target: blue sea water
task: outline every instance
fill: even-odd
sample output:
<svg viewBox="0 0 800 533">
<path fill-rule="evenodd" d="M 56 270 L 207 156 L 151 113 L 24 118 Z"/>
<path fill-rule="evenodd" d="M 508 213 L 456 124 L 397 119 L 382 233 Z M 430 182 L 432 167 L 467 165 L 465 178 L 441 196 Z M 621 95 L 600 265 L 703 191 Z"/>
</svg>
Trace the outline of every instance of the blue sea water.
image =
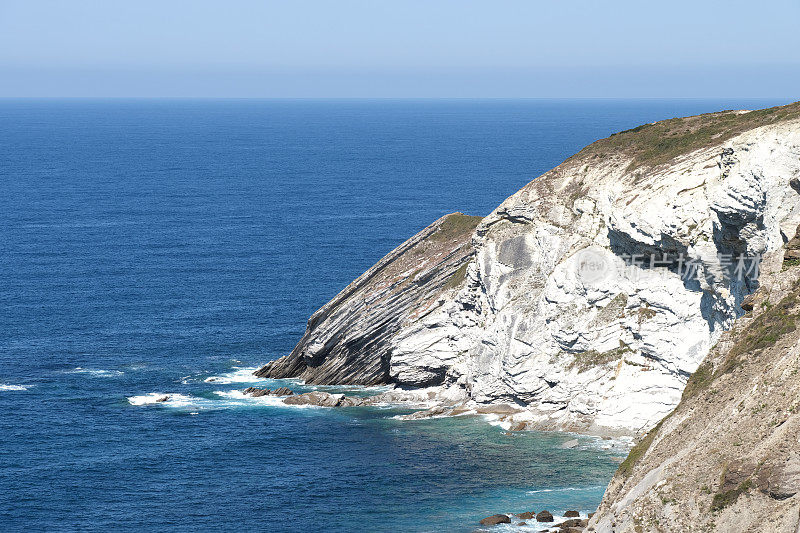
<svg viewBox="0 0 800 533">
<path fill-rule="evenodd" d="M 0 530 L 125 531 L 263 530 L 270 531 L 473 531 L 479 518 L 502 511 L 595 509 L 622 453 L 602 441 L 584 439 L 574 451 L 558 448 L 570 435 L 534 433 L 512 434 L 475 417 L 409 421 L 396 420 L 397 408 L 302 409 L 244 399 L 232 392 L 250 385 L 249 369 L 288 352 L 303 333 L 307 316 L 388 251 L 442 214 L 455 211 L 484 215 L 521 186 L 598 137 L 658 119 L 729 108 L 764 107 L 775 101 L 346 101 L 172 100 L 0 100 Z M 173 395 L 169 403 L 154 403 L 155 393 Z"/>
</svg>

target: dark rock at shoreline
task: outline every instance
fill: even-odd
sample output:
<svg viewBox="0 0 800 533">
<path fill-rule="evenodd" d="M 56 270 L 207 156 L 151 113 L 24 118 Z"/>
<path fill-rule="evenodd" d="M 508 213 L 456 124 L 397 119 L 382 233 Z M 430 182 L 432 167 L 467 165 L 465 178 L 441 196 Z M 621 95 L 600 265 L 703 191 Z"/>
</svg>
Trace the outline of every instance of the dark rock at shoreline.
<svg viewBox="0 0 800 533">
<path fill-rule="evenodd" d="M 267 389 L 261 389 L 254 387 L 248 387 L 241 392 L 246 395 L 250 395 L 251 397 L 274 396 L 290 396 L 294 394 L 291 390 L 285 387 L 281 387 L 277 389 L 273 390 Z"/>
<path fill-rule="evenodd" d="M 536 516 L 536 512 L 524 512 L 522 513 L 514 515 L 518 518 L 526 520 L 534 519 Z"/>
<path fill-rule="evenodd" d="M 288 405 L 308 405 L 324 407 L 349 407 L 371 405 L 375 403 L 375 398 L 371 397 L 347 397 L 342 394 L 333 394 L 325 392 L 315 391 L 314 392 L 292 395 L 284 399 L 284 403 Z"/>
<path fill-rule="evenodd" d="M 480 520 L 480 524 L 485 525 L 495 525 L 505 523 L 511 523 L 510 519 L 507 515 L 501 514 L 497 514 Z"/>
<path fill-rule="evenodd" d="M 568 518 L 576 518 L 580 516 L 580 513 L 577 511 L 571 510 L 564 512 L 564 516 Z"/>
<path fill-rule="evenodd" d="M 554 520 L 553 516 L 549 511 L 545 510 L 543 510 L 536 515 L 536 520 L 539 522 L 553 522 Z"/>
<path fill-rule="evenodd" d="M 314 391 L 316 392 L 311 392 L 287 397 L 283 402 L 288 405 L 310 405 L 324 407 L 336 407 L 340 406 L 345 398 L 343 394 L 332 394 L 324 392 Z"/>
</svg>

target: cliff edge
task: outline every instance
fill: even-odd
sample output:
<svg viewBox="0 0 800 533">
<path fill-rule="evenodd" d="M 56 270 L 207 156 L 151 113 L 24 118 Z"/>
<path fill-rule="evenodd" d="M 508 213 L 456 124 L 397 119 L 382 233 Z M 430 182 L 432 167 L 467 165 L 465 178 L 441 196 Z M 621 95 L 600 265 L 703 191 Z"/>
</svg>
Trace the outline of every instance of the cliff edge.
<svg viewBox="0 0 800 533">
<path fill-rule="evenodd" d="M 437 386 L 450 405 L 507 404 L 515 408 L 506 421 L 515 428 L 561 429 L 601 434 L 643 434 L 676 407 L 689 377 L 725 332 L 744 312 L 740 304 L 760 286 L 759 267 L 762 258 L 782 249 L 800 222 L 800 102 L 786 106 L 756 111 L 729 111 L 647 124 L 598 141 L 522 188 L 483 219 L 453 218 L 454 231 L 441 229 L 452 219 L 444 217 L 396 249 L 310 318 L 306 334 L 291 354 L 261 368 L 257 374 L 266 377 L 300 377 L 311 383 L 392 383 L 405 388 Z M 417 260 L 413 254 L 430 246 Z"/>
<path fill-rule="evenodd" d="M 786 259 L 781 263 L 781 254 L 766 261 L 761 287 L 744 305 L 750 311 L 728 331 L 690 379 L 677 408 L 657 425 L 631 452 L 610 483 L 598 512 L 590 522 L 589 530 L 605 533 L 695 531 L 732 533 L 754 531 L 797 533 L 800 529 L 800 342 L 800 269 L 797 258 L 800 238 L 795 237 Z"/>
</svg>

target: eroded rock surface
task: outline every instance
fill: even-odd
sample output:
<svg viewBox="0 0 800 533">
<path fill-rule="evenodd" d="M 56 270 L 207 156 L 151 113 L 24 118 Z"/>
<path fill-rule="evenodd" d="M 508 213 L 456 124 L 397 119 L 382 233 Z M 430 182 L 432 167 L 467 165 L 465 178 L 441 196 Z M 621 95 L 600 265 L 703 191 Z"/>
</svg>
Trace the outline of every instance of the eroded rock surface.
<svg viewBox="0 0 800 533">
<path fill-rule="evenodd" d="M 306 334 L 291 355 L 265 366 L 258 374 L 267 377 L 300 377 L 312 383 L 393 383 L 406 387 L 439 386 L 444 396 L 476 405 L 505 403 L 526 410 L 509 422 L 526 428 L 563 429 L 596 434 L 641 434 L 676 407 L 687 380 L 720 337 L 744 311 L 741 305 L 759 285 L 758 271 L 736 271 L 728 258 L 742 254 L 752 259 L 780 251 L 800 222 L 800 103 L 770 110 L 718 113 L 645 125 L 596 142 L 512 195 L 471 231 L 475 220 L 445 217 L 400 246 L 311 317 Z M 685 265 L 691 264 L 696 276 L 686 276 Z M 671 259 L 662 264 L 648 262 L 665 256 Z"/>
<path fill-rule="evenodd" d="M 291 354 L 269 363 L 255 373 L 259 376 L 271 378 L 300 377 L 310 384 L 347 384 L 376 385 L 390 382 L 391 341 L 405 323 L 419 321 L 444 293 L 453 291 L 463 281 L 466 264 L 475 252 L 469 240 L 480 218 L 454 213 L 442 217 L 394 250 L 356 280 L 309 319 L 306 333 Z M 412 380 L 416 386 L 442 382 L 449 365 L 445 360 L 432 360 L 423 368 L 414 367 Z M 401 376 L 397 381 L 409 381 Z"/>
<path fill-rule="evenodd" d="M 636 446 L 615 475 L 590 526 L 600 533 L 629 533 L 686 531 L 733 533 L 756 531 L 797 533 L 800 528 L 800 328 L 800 268 L 788 254 L 785 263 L 777 256 L 766 262 L 760 290 L 753 294 L 751 312 L 738 320 L 732 330 L 726 333 L 691 378 L 675 411 L 663 420 Z"/>
</svg>

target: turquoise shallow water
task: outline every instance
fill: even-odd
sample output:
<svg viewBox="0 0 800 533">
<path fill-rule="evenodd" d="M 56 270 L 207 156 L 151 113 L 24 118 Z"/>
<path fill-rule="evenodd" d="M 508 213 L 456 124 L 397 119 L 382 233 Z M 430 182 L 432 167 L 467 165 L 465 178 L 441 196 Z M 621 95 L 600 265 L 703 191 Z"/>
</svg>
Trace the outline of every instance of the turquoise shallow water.
<svg viewBox="0 0 800 533">
<path fill-rule="evenodd" d="M 0 100 L 0 465 L 0 530 L 125 531 L 234 529 L 290 531 L 472 531 L 481 517 L 504 511 L 594 509 L 617 463 L 603 441 L 584 440 L 576 450 L 559 450 L 567 435 L 531 433 L 511 435 L 477 417 L 397 421 L 398 408 L 299 409 L 236 398 L 246 369 L 288 352 L 303 333 L 306 317 L 389 250 L 445 212 L 485 214 L 520 187 L 595 138 L 648 121 L 723 108 L 765 106 L 776 102 L 638 101 L 252 101 Z M 152 393 L 173 393 L 173 401 L 156 406 L 147 398 Z"/>
</svg>

